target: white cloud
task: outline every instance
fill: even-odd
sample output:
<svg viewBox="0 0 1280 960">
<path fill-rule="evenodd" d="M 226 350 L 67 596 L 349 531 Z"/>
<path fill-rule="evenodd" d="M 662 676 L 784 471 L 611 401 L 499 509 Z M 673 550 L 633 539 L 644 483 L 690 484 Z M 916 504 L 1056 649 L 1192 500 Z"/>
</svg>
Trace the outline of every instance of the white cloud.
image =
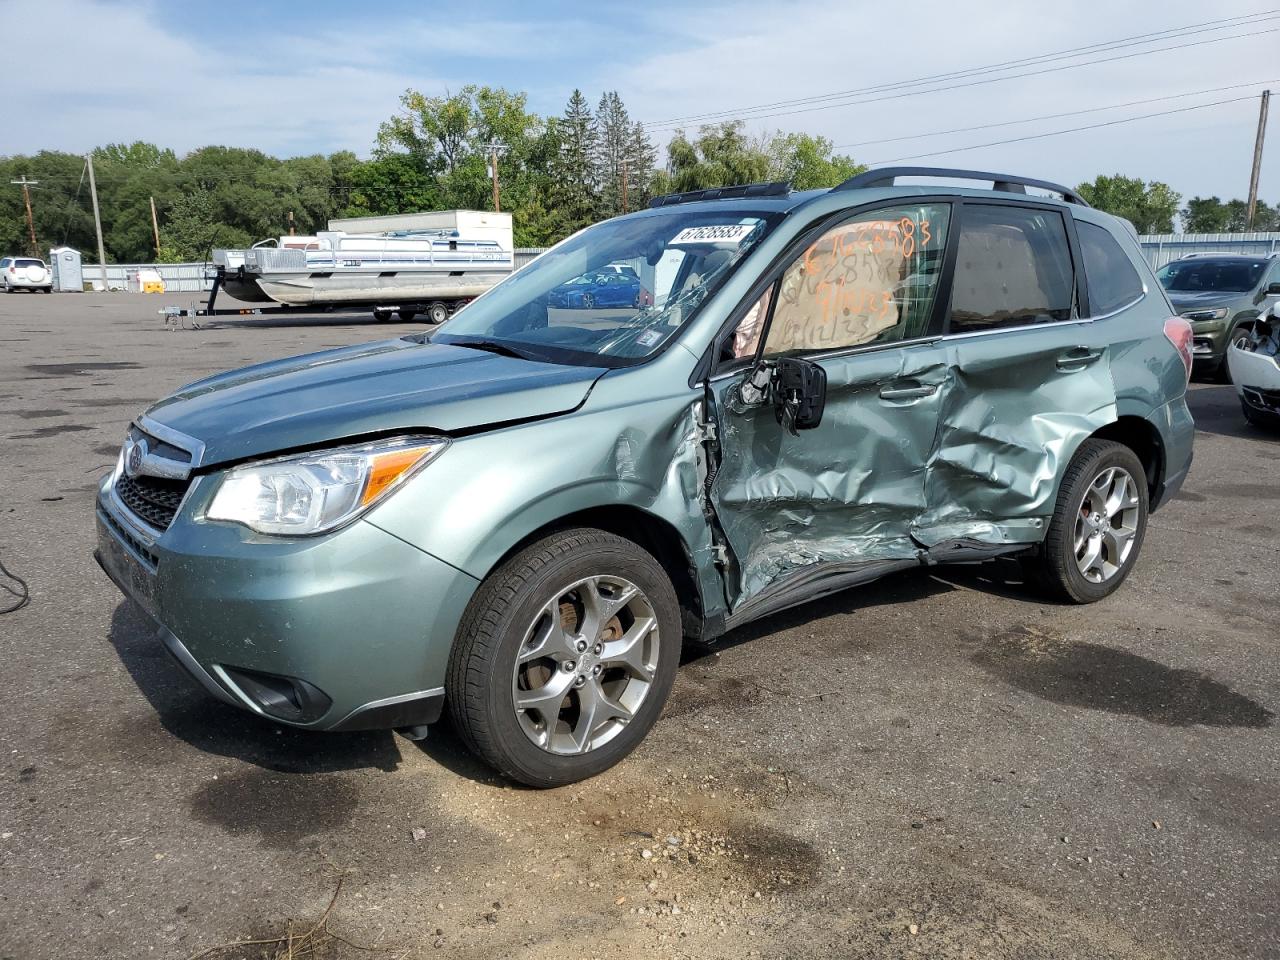
<svg viewBox="0 0 1280 960">
<path fill-rule="evenodd" d="M 680 51 L 658 51 L 612 75 L 635 116 L 656 120 L 904 81 L 1252 12 L 1249 8 L 1171 0 L 1155 9 L 1152 5 L 1079 0 L 1071 6 L 996 2 L 958 4 L 944 0 L 918 0 L 910 4 L 740 4 L 700 8 L 699 18 L 719 25 Z M 1280 34 L 1259 32 L 1280 26 L 1276 22 L 1165 41 L 1156 46 L 1171 46 L 1222 35 L 1253 33 L 1252 37 L 945 92 L 749 121 L 753 131 L 780 129 L 820 134 L 840 144 L 1044 115 L 1280 76 L 1271 56 Z M 1074 183 L 1113 171 L 1166 180 L 1182 192 L 1242 195 L 1247 188 L 1257 100 L 1058 137 L 932 157 L 920 163 L 1013 171 Z M 855 149 L 857 159 L 876 161 L 1139 114 L 1252 93 L 1249 89 L 1092 116 Z M 1264 185 L 1280 195 L 1280 163 L 1273 159 L 1264 165 Z M 1128 48 L 1099 56 L 1120 56 L 1143 48 Z M 1280 141 L 1270 153 L 1280 157 Z"/>
<path fill-rule="evenodd" d="M 652 121 L 896 82 L 1249 12 L 1250 7 L 1174 0 L 1158 5 L 1079 0 L 1069 5 L 921 0 L 911 3 L 804 4 L 759 0 L 695 4 L 655 1 L 622 15 L 601 16 L 599 6 L 583 4 L 578 13 L 548 13 L 534 6 L 497 11 L 463 8 L 450 18 L 371 6 L 363 18 L 344 17 L 340 25 L 295 11 L 290 29 L 246 22 L 196 39 L 194 8 L 156 3 L 49 0 L 40 4 L 40 42 L 5 44 L 3 81 L 9 103 L 43 103 L 43 109 L 7 114 L 0 131 L 0 154 L 48 148 L 82 151 L 95 144 L 144 138 L 182 151 L 211 142 L 256 147 L 278 155 L 349 148 L 366 155 L 380 121 L 392 113 L 406 86 L 437 93 L 475 81 L 528 90 L 532 108 L 557 113 L 575 85 L 593 97 L 606 88 L 619 90 L 635 118 Z M 840 144 L 1048 114 L 1280 76 L 1270 57 L 1280 32 L 941 93 L 751 121 L 752 130 L 792 129 L 826 136 Z M 1165 179 L 1181 192 L 1242 196 L 1247 187 L 1257 102 L 1245 102 L 1070 135 L 933 157 L 921 162 L 1010 170 L 1075 183 L 1105 171 Z M 1081 118 L 856 148 L 855 157 L 873 161 L 1180 106 L 1171 102 Z M 1280 138 L 1275 133 L 1263 172 L 1263 195 L 1280 196 Z M 190 33 L 165 26 L 178 17 L 189 18 Z"/>
<path fill-rule="evenodd" d="M 54 0 L 40 6 L 45 35 L 57 43 L 6 44 L 6 96 L 16 103 L 44 103 L 44 109 L 26 113 L 0 127 L 0 154 L 46 148 L 81 151 L 100 143 L 145 139 L 184 150 L 211 143 L 256 147 L 278 154 L 347 148 L 367 153 L 379 121 L 390 113 L 406 86 L 441 86 L 447 81 L 420 66 L 411 73 L 385 67 L 369 52 L 377 47 L 349 36 L 345 43 L 314 37 L 304 41 L 243 30 L 243 48 L 233 51 L 194 42 L 160 26 L 161 10 L 151 5 L 108 5 L 87 0 Z"/>
</svg>

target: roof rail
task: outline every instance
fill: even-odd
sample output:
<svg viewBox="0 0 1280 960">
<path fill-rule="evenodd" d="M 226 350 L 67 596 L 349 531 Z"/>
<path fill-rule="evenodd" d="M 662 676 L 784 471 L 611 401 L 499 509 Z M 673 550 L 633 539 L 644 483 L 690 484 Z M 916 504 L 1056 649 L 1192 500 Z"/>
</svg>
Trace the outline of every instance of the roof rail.
<svg viewBox="0 0 1280 960">
<path fill-rule="evenodd" d="M 724 187 L 715 187 L 681 193 L 670 194 L 655 197 L 650 200 L 649 207 L 654 208 L 695 201 L 747 197 L 779 196 L 788 194 L 791 189 L 790 181 L 776 181 Z"/>
<path fill-rule="evenodd" d="M 853 176 L 833 189 L 838 190 L 891 186 L 901 177 L 923 177 L 991 181 L 995 191 L 1024 194 L 1028 186 L 1050 191 L 1059 194 L 1065 202 L 1088 207 L 1088 203 L 1074 190 L 1052 182 L 998 173 L 960 169 L 904 166 L 875 169 Z"/>
</svg>

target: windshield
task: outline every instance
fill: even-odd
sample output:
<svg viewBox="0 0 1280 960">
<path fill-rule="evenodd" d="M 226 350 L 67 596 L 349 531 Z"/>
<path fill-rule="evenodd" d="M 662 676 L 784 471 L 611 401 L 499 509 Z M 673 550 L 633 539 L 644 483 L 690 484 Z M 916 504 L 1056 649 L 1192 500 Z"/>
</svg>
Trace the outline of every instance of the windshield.
<svg viewBox="0 0 1280 960">
<path fill-rule="evenodd" d="M 1268 261 L 1248 259 L 1206 259 L 1196 258 L 1169 263 L 1158 271 L 1157 278 L 1165 289 L 1172 292 L 1228 292 L 1239 293 L 1251 291 L 1260 280 Z"/>
<path fill-rule="evenodd" d="M 551 362 L 588 365 L 621 366 L 639 362 L 655 353 L 688 322 L 782 215 L 741 210 L 712 210 L 675 206 L 632 217 L 606 221 L 575 234 L 508 278 L 427 337 L 433 342 L 473 346 Z"/>
</svg>

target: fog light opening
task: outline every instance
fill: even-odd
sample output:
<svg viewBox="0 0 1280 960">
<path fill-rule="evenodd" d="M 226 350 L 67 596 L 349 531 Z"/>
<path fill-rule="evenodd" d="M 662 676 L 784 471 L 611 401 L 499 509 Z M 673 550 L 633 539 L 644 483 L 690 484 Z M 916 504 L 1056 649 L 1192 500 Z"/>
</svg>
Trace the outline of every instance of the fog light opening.
<svg viewBox="0 0 1280 960">
<path fill-rule="evenodd" d="M 329 708 L 333 701 L 317 687 L 301 679 L 236 668 L 223 665 L 222 670 L 234 682 L 240 693 L 265 714 L 271 717 L 295 723 L 308 723 L 319 719 Z"/>
</svg>

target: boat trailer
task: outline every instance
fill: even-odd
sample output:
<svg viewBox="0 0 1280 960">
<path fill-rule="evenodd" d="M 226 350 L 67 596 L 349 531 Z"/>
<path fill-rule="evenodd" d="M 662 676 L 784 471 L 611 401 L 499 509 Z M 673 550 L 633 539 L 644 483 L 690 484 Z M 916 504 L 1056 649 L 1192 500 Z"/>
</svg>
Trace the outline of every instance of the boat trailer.
<svg viewBox="0 0 1280 960">
<path fill-rule="evenodd" d="M 250 316 L 286 313 L 301 314 L 344 312 L 354 313 L 371 311 L 375 320 L 386 321 L 398 314 L 402 322 L 411 322 L 420 315 L 425 316 L 428 323 L 434 325 L 442 322 L 467 303 L 470 299 L 449 301 L 440 300 L 386 303 L 382 302 L 354 302 L 311 303 L 300 305 L 277 303 L 261 306 L 223 307 L 214 306 L 227 276 L 227 268 L 219 264 L 213 270 L 211 287 L 204 307 L 198 307 L 194 304 L 187 308 L 170 305 L 157 311 L 165 319 L 166 325 L 174 329 L 181 327 L 201 328 L 196 319 L 223 316 Z M 243 280 L 244 266 L 234 268 Z"/>
</svg>

